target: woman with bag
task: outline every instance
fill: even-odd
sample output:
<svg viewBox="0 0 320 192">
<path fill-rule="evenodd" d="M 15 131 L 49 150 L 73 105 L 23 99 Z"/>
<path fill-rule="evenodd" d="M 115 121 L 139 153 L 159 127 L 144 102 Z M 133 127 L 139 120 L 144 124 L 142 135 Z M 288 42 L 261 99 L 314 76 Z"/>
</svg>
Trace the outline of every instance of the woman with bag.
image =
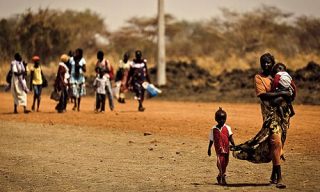
<svg viewBox="0 0 320 192">
<path fill-rule="evenodd" d="M 33 63 L 34 61 L 34 65 L 31 69 L 30 87 L 30 91 L 34 90 L 34 94 L 32 107 L 32 111 L 35 111 L 35 104 L 37 100 L 37 111 L 38 113 L 41 99 L 42 88 L 47 86 L 47 81 L 44 76 L 42 70 L 40 66 L 40 60 L 39 56 L 34 56 L 32 59 Z"/>
<path fill-rule="evenodd" d="M 60 96 L 59 102 L 55 108 L 56 109 L 58 113 L 62 113 L 66 110 L 67 102 L 67 96 L 68 80 L 70 77 L 69 70 L 67 66 L 67 64 L 69 60 L 69 56 L 65 54 L 63 54 L 60 59 L 58 70 L 56 78 L 54 85 L 54 91 L 52 95 L 51 96 L 52 99 L 54 99 L 55 95 L 59 94 Z"/>
</svg>

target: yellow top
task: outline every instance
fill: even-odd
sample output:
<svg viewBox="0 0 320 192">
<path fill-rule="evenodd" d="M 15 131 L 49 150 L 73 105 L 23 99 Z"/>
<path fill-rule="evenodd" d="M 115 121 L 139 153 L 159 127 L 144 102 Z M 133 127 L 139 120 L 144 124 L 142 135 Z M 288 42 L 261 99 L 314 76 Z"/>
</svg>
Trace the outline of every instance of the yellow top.
<svg viewBox="0 0 320 192">
<path fill-rule="evenodd" d="M 31 71 L 33 71 L 33 75 L 32 84 L 35 85 L 41 85 L 43 82 L 41 72 L 41 68 L 39 67 L 37 68 L 32 68 Z"/>
</svg>

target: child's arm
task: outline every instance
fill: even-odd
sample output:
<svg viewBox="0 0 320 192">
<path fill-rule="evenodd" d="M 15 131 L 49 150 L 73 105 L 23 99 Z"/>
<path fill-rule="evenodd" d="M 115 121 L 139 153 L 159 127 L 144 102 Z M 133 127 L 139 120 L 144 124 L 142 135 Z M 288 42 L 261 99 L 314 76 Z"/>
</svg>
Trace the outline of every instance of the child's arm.
<svg viewBox="0 0 320 192">
<path fill-rule="evenodd" d="M 95 79 L 93 83 L 93 86 L 96 91 L 97 88 L 97 80 Z"/>
<path fill-rule="evenodd" d="M 213 144 L 213 141 L 210 140 L 209 142 L 208 151 L 208 156 L 211 156 L 211 148 Z"/>
<path fill-rule="evenodd" d="M 280 75 L 276 74 L 273 80 L 272 85 L 272 91 L 273 91 L 277 90 L 275 89 L 278 88 L 280 79 L 282 77 Z"/>
<path fill-rule="evenodd" d="M 234 143 L 233 135 L 230 135 L 229 138 L 229 140 L 232 146 L 235 146 L 235 141 Z"/>
</svg>

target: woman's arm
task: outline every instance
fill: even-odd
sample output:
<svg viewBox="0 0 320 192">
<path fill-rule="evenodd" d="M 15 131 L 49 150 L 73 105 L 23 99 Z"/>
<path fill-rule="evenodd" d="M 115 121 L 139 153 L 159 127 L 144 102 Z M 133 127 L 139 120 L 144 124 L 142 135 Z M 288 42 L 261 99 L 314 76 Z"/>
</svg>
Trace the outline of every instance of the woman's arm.
<svg viewBox="0 0 320 192">
<path fill-rule="evenodd" d="M 86 70 L 86 65 L 84 65 L 86 64 L 82 65 L 82 70 L 85 74 Z"/>
<path fill-rule="evenodd" d="M 288 91 L 282 91 L 280 92 L 271 92 L 261 93 L 258 97 L 263 101 L 269 101 L 277 97 L 284 96 L 290 96 L 290 92 Z"/>
</svg>

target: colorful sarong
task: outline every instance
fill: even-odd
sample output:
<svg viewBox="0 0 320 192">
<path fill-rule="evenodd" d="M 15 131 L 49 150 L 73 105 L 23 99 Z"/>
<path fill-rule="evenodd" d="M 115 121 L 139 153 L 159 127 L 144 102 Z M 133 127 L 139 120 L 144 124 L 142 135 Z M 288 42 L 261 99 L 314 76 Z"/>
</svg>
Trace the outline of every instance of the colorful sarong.
<svg viewBox="0 0 320 192">
<path fill-rule="evenodd" d="M 289 127 L 289 109 L 287 105 L 283 104 L 282 108 L 284 112 L 284 117 L 277 111 L 277 107 L 272 107 L 264 108 L 263 112 L 265 117 L 261 130 L 257 134 L 257 135 L 248 141 L 242 144 L 238 145 L 234 148 L 233 155 L 236 159 L 245 160 L 249 161 L 253 163 L 267 163 L 271 161 L 273 152 L 274 152 L 272 147 L 271 138 L 272 134 L 281 134 L 281 143 L 283 148 L 286 139 L 287 131 Z"/>
</svg>

